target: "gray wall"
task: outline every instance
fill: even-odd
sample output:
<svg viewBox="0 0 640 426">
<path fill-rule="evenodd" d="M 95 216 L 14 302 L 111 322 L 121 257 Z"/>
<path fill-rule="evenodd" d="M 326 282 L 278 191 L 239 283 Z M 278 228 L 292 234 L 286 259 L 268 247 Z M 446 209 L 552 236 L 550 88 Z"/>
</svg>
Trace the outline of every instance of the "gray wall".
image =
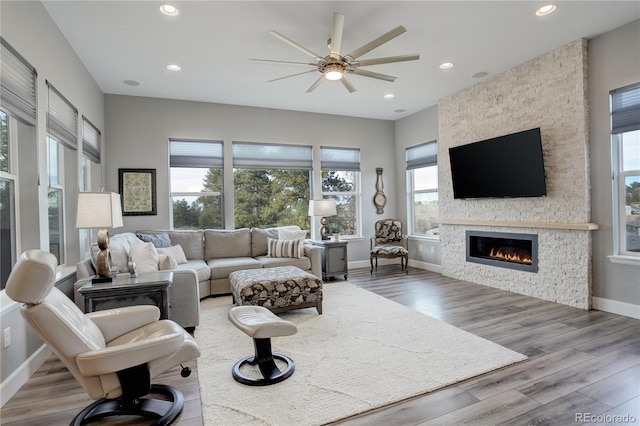
<svg viewBox="0 0 640 426">
<path fill-rule="evenodd" d="M 609 102 L 609 92 L 614 89 L 640 82 L 640 19 L 591 40 L 589 44 L 589 86 L 590 122 L 589 126 L 590 138 L 592 220 L 600 225 L 600 230 L 593 233 L 593 284 L 594 298 L 601 298 L 636 305 L 635 311 L 638 316 L 640 309 L 640 262 L 629 264 L 613 263 L 608 257 L 614 254 L 613 229 L 611 167 L 611 148 Z"/>
<path fill-rule="evenodd" d="M 313 188 L 316 195 L 320 192 L 319 146 L 336 146 L 360 148 L 361 157 L 362 232 L 365 238 L 371 235 L 374 221 L 379 218 L 372 201 L 375 191 L 376 167 L 383 167 L 386 171 L 383 175 L 385 191 L 389 200 L 384 215 L 394 217 L 397 213 L 398 200 L 403 200 L 404 180 L 398 181 L 395 173 L 394 122 L 388 121 L 259 108 L 195 102 L 114 95 L 106 95 L 105 107 L 108 132 L 106 180 L 108 190 L 118 191 L 118 168 L 155 168 L 157 179 L 157 216 L 125 216 L 124 227 L 117 232 L 154 228 L 165 229 L 169 227 L 171 210 L 169 197 L 168 152 L 168 138 L 204 139 L 225 141 L 225 191 L 227 200 L 232 200 L 233 189 L 232 180 L 231 146 L 233 141 L 241 141 L 311 145 L 314 150 L 314 162 Z M 350 262 L 368 260 L 369 243 L 367 238 L 349 239 L 348 254 Z M 231 202 L 225 202 L 226 228 L 232 228 L 233 211 Z"/>
</svg>

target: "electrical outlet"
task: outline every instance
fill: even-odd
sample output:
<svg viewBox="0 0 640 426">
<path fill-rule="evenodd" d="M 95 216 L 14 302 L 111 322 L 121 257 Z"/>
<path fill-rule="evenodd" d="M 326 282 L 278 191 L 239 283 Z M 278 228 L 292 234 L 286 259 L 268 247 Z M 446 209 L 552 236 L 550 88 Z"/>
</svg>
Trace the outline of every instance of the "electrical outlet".
<svg viewBox="0 0 640 426">
<path fill-rule="evenodd" d="M 430 249 L 430 253 L 433 254 L 434 252 L 435 251 L 433 246 L 431 246 Z"/>
<path fill-rule="evenodd" d="M 11 344 L 11 329 L 12 328 L 8 327 L 3 330 L 3 349 L 4 349 L 8 348 Z"/>
<path fill-rule="evenodd" d="M 423 247 L 421 243 L 418 247 L 420 253 L 424 252 L 423 251 Z"/>
</svg>

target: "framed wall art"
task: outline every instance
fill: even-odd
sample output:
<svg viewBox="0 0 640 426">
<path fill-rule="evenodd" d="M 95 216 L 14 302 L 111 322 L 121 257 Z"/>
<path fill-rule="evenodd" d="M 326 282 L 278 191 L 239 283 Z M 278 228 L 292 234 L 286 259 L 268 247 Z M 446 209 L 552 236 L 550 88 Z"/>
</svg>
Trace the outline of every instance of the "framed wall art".
<svg viewBox="0 0 640 426">
<path fill-rule="evenodd" d="M 156 186 L 156 169 L 127 169 L 119 168 L 119 191 L 121 195 L 122 209 L 123 216 L 149 215 L 157 215 Z"/>
</svg>

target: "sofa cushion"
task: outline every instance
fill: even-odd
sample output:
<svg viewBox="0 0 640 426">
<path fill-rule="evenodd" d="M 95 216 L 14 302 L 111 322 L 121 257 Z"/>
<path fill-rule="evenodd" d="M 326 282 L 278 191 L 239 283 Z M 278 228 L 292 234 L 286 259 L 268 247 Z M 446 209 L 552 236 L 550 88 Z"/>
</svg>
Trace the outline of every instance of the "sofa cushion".
<svg viewBox="0 0 640 426">
<path fill-rule="evenodd" d="M 197 276 L 198 282 L 207 281 L 210 279 L 211 272 L 210 268 L 204 260 L 200 259 L 193 259 L 184 264 L 179 264 L 177 269 L 191 270 L 195 271 Z"/>
<path fill-rule="evenodd" d="M 132 241 L 129 255 L 136 264 L 137 272 L 140 273 L 158 271 L 158 254 L 154 245 L 149 242 L 143 242 L 137 239 Z"/>
<path fill-rule="evenodd" d="M 295 266 L 303 270 L 307 271 L 311 269 L 311 262 L 310 258 L 306 257 L 298 258 L 287 258 L 283 257 L 279 258 L 261 256 L 255 259 L 260 262 L 263 268 L 266 268 L 282 266 Z"/>
<path fill-rule="evenodd" d="M 235 230 L 204 230 L 205 246 L 204 260 L 224 258 L 247 257 L 251 257 L 251 233 L 249 228 L 243 228 Z"/>
<path fill-rule="evenodd" d="M 180 244 L 173 246 L 161 248 L 157 248 L 158 254 L 164 254 L 172 256 L 178 264 L 186 264 L 188 261 L 184 252 Z"/>
<path fill-rule="evenodd" d="M 262 267 L 261 262 L 251 257 L 237 257 L 233 258 L 220 258 L 207 260 L 207 263 L 211 270 L 211 279 L 227 278 L 230 273 L 238 270 L 249 269 L 258 269 Z"/>
<path fill-rule="evenodd" d="M 268 250 L 267 257 L 279 257 L 300 258 L 303 252 L 302 243 L 303 240 L 298 239 L 290 240 L 276 239 L 268 238 Z"/>
<path fill-rule="evenodd" d="M 141 233 L 136 233 L 136 235 L 141 241 L 146 242 L 150 242 L 157 248 L 163 248 L 171 246 L 171 241 L 167 233 L 160 232 L 160 233 L 147 234 Z"/>
<path fill-rule="evenodd" d="M 204 230 L 186 230 L 184 231 L 168 231 L 168 234 L 171 240 L 172 246 L 180 245 L 184 251 L 185 255 L 188 260 L 197 259 L 204 260 Z"/>
<path fill-rule="evenodd" d="M 174 257 L 170 255 L 164 254 L 158 254 L 158 269 L 161 271 L 171 270 L 178 269 L 178 265 Z"/>
<path fill-rule="evenodd" d="M 251 228 L 251 256 L 255 257 L 267 255 L 268 251 L 267 239 L 270 238 L 274 239 L 278 238 L 278 230 L 275 228 L 266 229 L 256 228 Z"/>
</svg>

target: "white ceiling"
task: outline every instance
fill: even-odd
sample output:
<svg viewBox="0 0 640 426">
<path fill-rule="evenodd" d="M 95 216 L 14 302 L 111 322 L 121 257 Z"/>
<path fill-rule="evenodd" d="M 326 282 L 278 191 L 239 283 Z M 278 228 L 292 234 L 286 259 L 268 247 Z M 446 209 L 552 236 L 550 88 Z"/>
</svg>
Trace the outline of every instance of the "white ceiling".
<svg viewBox="0 0 640 426">
<path fill-rule="evenodd" d="M 210 102 L 394 120 L 407 116 L 437 103 L 439 99 L 481 81 L 471 75 L 487 71 L 486 79 L 579 38 L 592 38 L 640 17 L 640 1 L 556 1 L 558 11 L 545 17 L 536 17 L 535 12 L 545 1 L 186 1 L 169 1 L 181 10 L 180 16 L 171 18 L 158 13 L 159 1 L 48 1 L 43 3 L 104 93 Z M 422 57 L 417 61 L 362 67 L 368 70 L 397 76 L 394 83 L 353 75 L 349 78 L 358 91 L 350 94 L 340 82 L 325 82 L 311 93 L 305 93 L 317 77 L 313 73 L 274 82 L 268 80 L 304 71 L 298 66 L 252 62 L 249 58 L 308 62 L 311 58 L 269 34 L 268 30 L 275 30 L 311 50 L 324 55 L 329 53 L 326 43 L 331 33 L 333 12 L 345 14 L 342 54 L 349 52 L 402 24 L 408 31 L 365 55 L 361 59 L 416 53 Z M 183 69 L 176 73 L 165 68 L 168 63 L 179 63 Z M 446 60 L 455 63 L 452 69 L 440 70 L 438 65 Z M 138 81 L 141 85 L 134 87 L 124 84 L 125 79 Z M 383 98 L 388 92 L 396 95 L 391 101 Z"/>
</svg>

